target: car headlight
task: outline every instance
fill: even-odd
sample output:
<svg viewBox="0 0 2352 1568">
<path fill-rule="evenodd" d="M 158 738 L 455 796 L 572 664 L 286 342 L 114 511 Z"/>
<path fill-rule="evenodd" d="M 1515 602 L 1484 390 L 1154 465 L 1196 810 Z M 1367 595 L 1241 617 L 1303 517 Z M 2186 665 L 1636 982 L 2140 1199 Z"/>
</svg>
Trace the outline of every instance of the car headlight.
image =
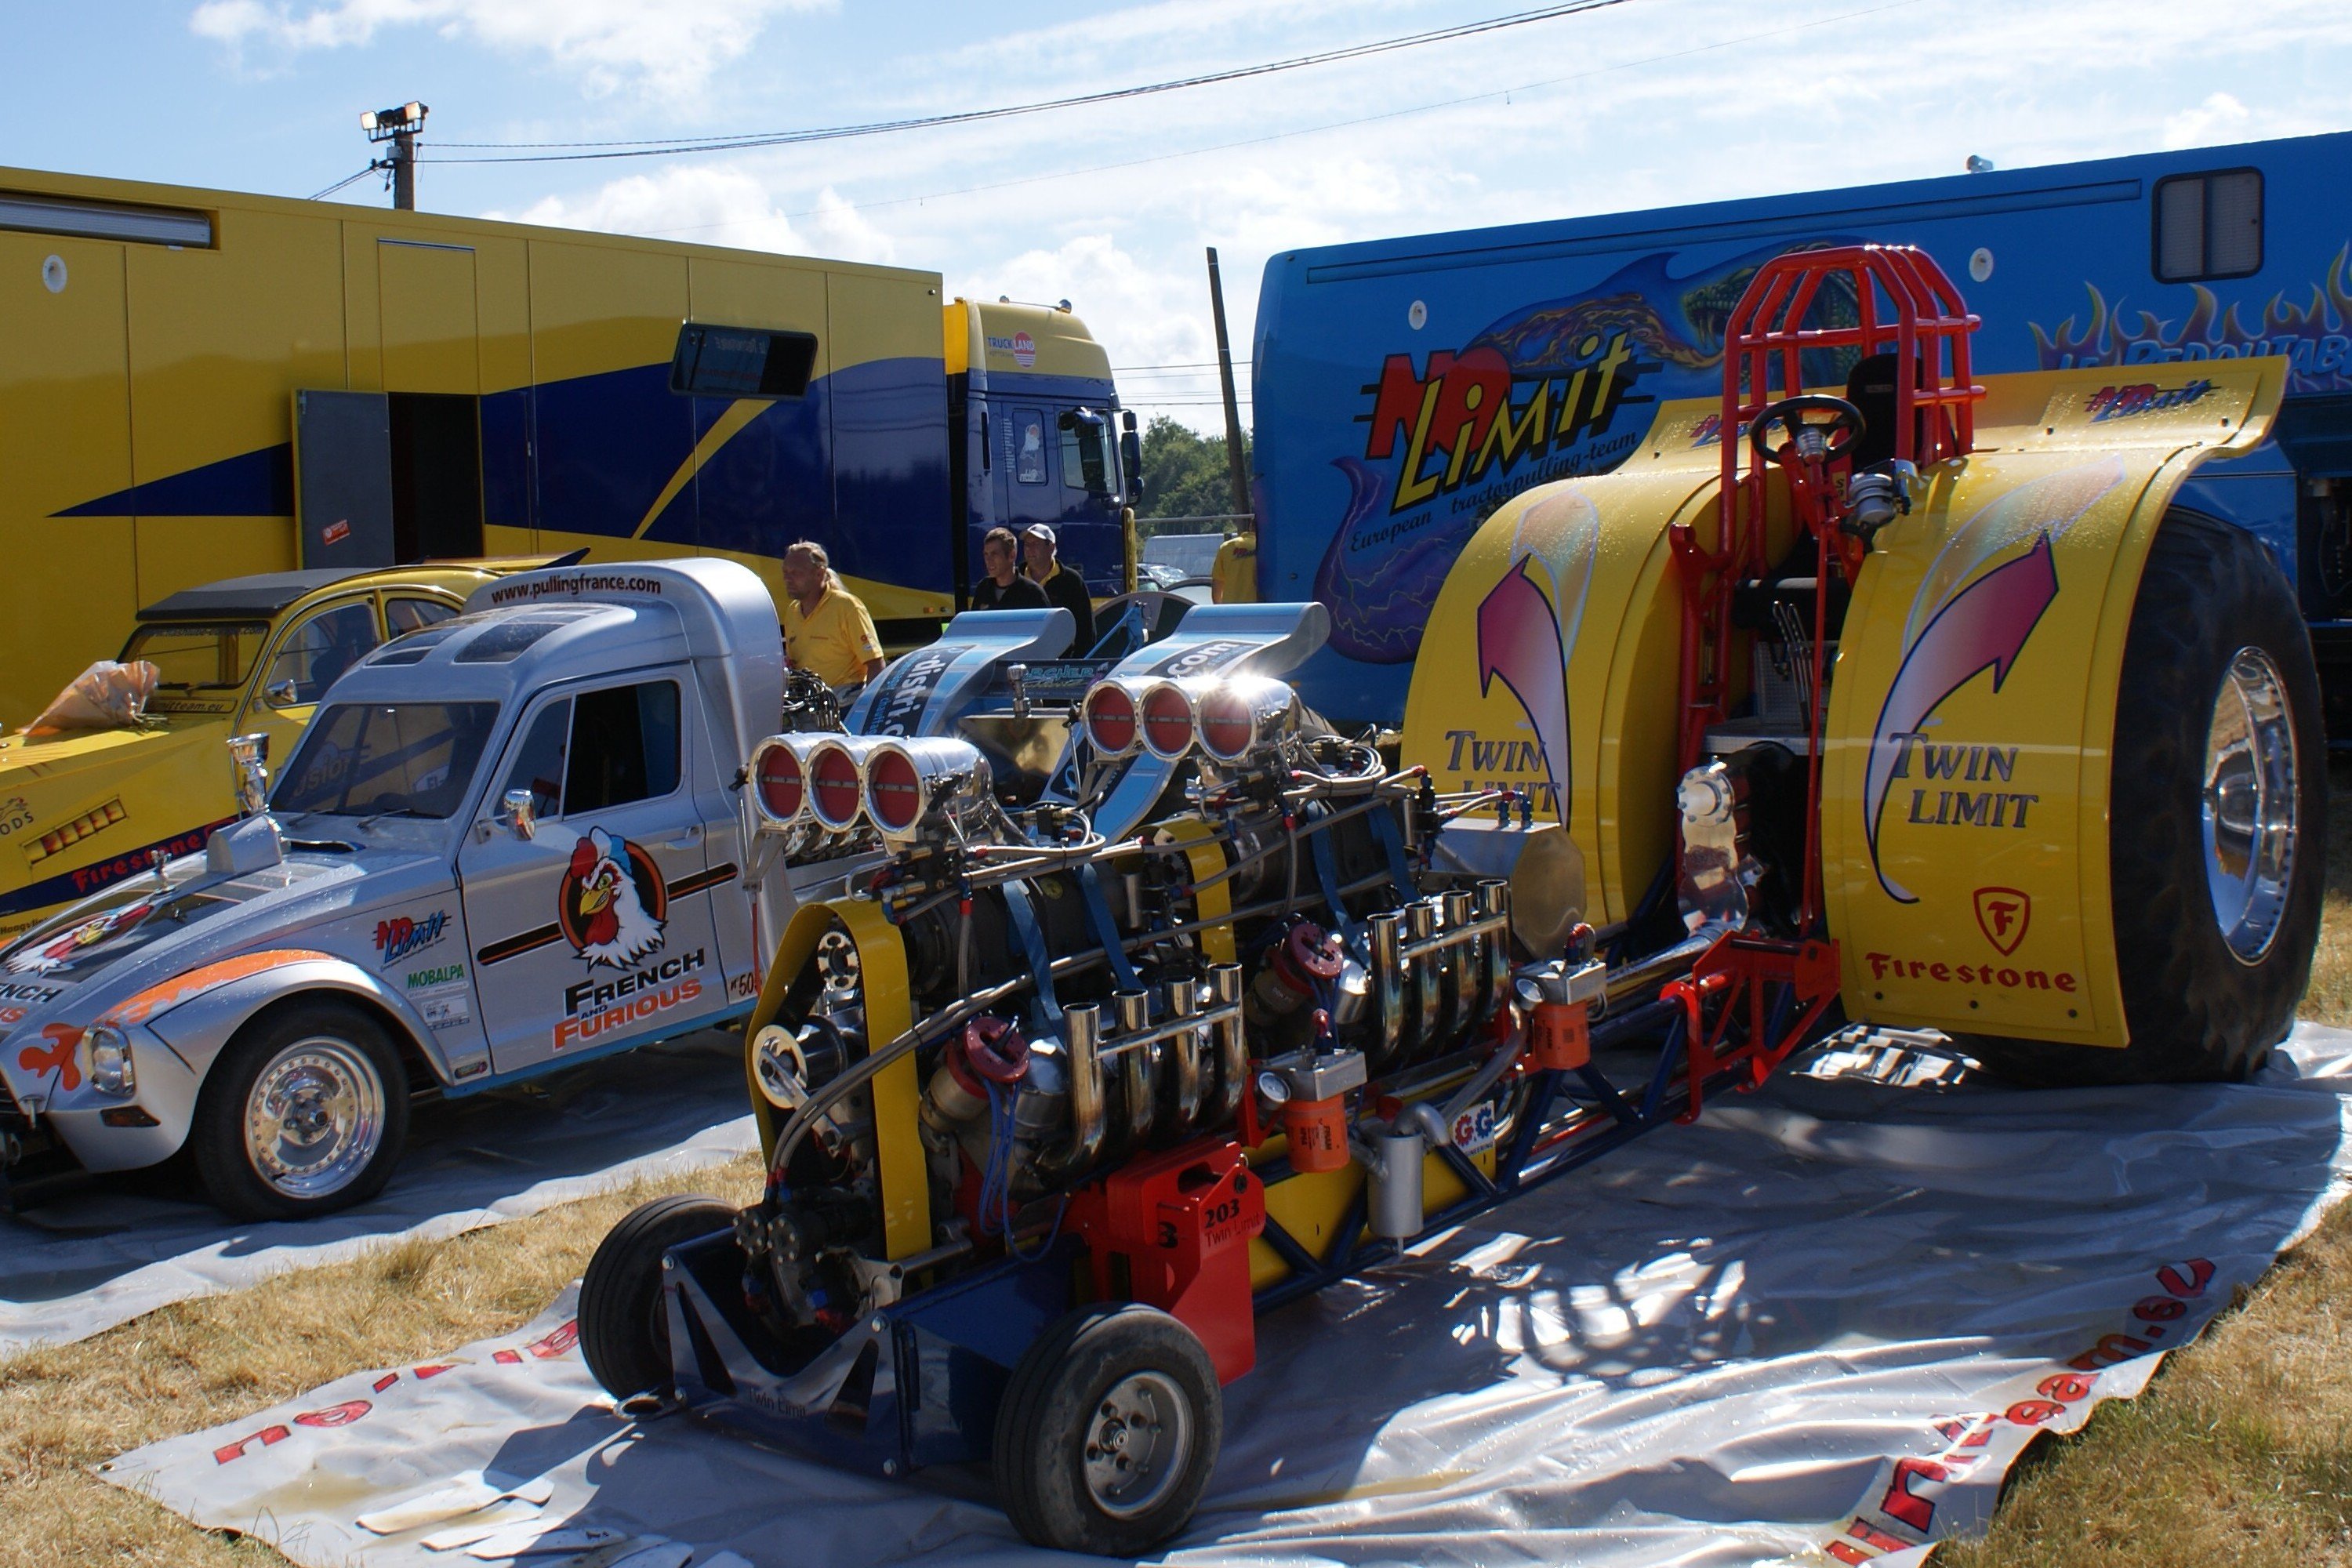
<svg viewBox="0 0 2352 1568">
<path fill-rule="evenodd" d="M 122 1031 L 104 1025 L 92 1026 L 85 1035 L 89 1077 L 93 1087 L 104 1092 L 128 1095 L 135 1090 L 135 1075 L 131 1045 Z"/>
</svg>

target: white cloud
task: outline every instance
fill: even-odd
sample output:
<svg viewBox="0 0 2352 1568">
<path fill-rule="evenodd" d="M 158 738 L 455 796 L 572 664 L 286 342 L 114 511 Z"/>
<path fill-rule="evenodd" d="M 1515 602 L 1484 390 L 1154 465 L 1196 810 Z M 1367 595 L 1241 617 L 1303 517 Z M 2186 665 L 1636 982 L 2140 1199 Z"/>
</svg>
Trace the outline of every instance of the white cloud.
<svg viewBox="0 0 2352 1568">
<path fill-rule="evenodd" d="M 580 197 L 551 195 L 518 212 L 488 211 L 487 217 L 569 228 L 694 240 L 723 232 L 725 245 L 798 255 L 808 250 L 807 242 L 769 196 L 762 184 L 739 170 L 721 166 L 671 168 L 656 174 L 625 177 Z"/>
<path fill-rule="evenodd" d="M 331 0 L 301 7 L 283 0 L 205 0 L 190 16 L 194 33 L 226 44 L 241 59 L 248 48 L 292 52 L 367 46 L 381 29 L 429 25 L 446 38 L 465 38 L 509 52 L 541 51 L 577 75 L 593 96 L 635 85 L 655 97 L 677 100 L 699 90 L 718 68 L 747 54 L 769 19 L 777 13 L 829 7 L 832 0 L 696 0 L 690 5 L 656 5 L 639 0 Z"/>
<path fill-rule="evenodd" d="M 897 261 L 895 238 L 866 219 L 828 185 L 817 195 L 814 210 L 787 213 L 761 179 L 738 166 L 671 166 L 654 174 L 627 176 L 580 195 L 550 195 L 519 211 L 492 210 L 480 215 L 492 219 L 888 265 Z"/>
<path fill-rule="evenodd" d="M 2163 145 L 2168 149 L 2180 149 L 2242 139 L 2248 134 L 2252 113 L 2235 96 L 2226 92 L 2214 92 L 2196 107 L 2168 116 L 2163 124 Z"/>
</svg>

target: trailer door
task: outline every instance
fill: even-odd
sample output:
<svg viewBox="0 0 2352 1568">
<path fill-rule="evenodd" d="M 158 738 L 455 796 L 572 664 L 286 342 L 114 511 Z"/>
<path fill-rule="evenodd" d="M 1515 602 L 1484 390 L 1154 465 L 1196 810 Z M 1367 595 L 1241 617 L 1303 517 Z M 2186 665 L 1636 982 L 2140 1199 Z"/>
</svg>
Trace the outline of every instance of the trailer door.
<svg viewBox="0 0 2352 1568">
<path fill-rule="evenodd" d="M 389 403 L 384 394 L 299 389 L 293 394 L 298 556 L 301 568 L 360 569 L 392 565 L 395 563 Z"/>
</svg>

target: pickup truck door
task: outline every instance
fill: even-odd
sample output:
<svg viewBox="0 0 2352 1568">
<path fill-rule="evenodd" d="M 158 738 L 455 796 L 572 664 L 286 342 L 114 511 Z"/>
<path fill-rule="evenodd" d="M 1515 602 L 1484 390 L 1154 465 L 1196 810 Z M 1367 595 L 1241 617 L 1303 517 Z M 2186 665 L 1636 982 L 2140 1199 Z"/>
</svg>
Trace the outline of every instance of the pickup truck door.
<svg viewBox="0 0 2352 1568">
<path fill-rule="evenodd" d="M 709 874 L 693 761 L 704 752 L 699 702 L 686 700 L 692 670 L 682 667 L 624 682 L 563 688 L 541 696 L 513 731 L 480 813 L 459 854 L 459 877 L 478 1001 L 497 1075 L 527 1070 L 556 1058 L 588 1054 L 678 1034 L 729 1005 L 712 916 L 714 896 L 742 899 L 731 864 L 719 889 Z M 530 789 L 539 816 L 528 839 L 494 821 L 508 789 Z"/>
</svg>

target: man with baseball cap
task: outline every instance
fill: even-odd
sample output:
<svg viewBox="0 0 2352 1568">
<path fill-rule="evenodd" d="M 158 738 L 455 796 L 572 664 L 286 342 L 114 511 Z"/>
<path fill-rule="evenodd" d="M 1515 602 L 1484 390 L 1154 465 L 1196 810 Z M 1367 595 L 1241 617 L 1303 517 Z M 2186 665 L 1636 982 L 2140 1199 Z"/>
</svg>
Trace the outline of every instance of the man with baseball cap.
<svg viewBox="0 0 2352 1568">
<path fill-rule="evenodd" d="M 1028 575 L 1043 588 L 1048 604 L 1070 609 L 1077 626 L 1069 652 L 1072 657 L 1080 657 L 1091 650 L 1096 640 L 1093 606 L 1081 576 L 1059 565 L 1056 557 L 1056 534 L 1050 525 L 1039 522 L 1029 524 L 1022 532 Z"/>
</svg>

